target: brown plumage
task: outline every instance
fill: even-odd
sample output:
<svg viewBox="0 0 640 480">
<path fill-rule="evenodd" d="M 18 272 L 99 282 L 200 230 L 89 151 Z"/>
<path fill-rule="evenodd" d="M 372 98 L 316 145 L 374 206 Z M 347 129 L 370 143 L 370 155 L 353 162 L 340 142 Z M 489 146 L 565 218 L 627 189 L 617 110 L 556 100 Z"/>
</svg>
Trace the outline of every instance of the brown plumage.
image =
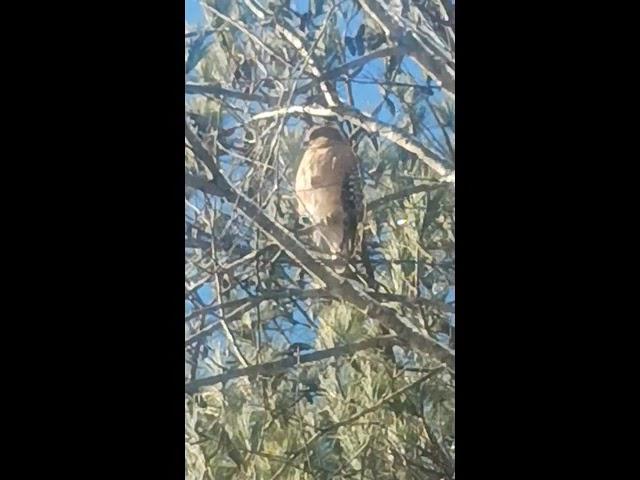
<svg viewBox="0 0 640 480">
<path fill-rule="evenodd" d="M 321 249 L 348 258 L 353 254 L 358 224 L 362 221 L 363 212 L 362 201 L 362 188 L 358 171 L 358 160 L 349 143 L 337 129 L 329 126 L 320 126 L 310 131 L 309 143 L 298 168 L 295 183 L 299 214 L 308 217 L 315 226 L 314 240 Z"/>
</svg>

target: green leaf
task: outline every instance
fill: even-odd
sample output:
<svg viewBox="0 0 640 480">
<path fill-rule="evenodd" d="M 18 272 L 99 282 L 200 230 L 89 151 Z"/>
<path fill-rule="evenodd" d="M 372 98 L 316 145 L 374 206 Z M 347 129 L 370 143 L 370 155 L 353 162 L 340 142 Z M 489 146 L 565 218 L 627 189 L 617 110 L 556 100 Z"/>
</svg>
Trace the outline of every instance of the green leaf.
<svg viewBox="0 0 640 480">
<path fill-rule="evenodd" d="M 389 97 L 385 97 L 385 102 L 392 116 L 395 117 L 396 113 L 396 108 L 394 103 Z"/>
<path fill-rule="evenodd" d="M 356 55 L 357 51 L 353 38 L 348 36 L 345 36 L 345 43 L 347 48 L 352 56 Z"/>
<path fill-rule="evenodd" d="M 189 48 L 188 55 L 185 66 L 185 74 L 189 73 L 193 70 L 206 54 L 208 49 L 210 45 L 205 43 L 207 39 L 207 35 L 203 32 L 202 34 L 197 37 L 191 44 Z"/>
<path fill-rule="evenodd" d="M 365 47 L 364 38 L 365 26 L 363 22 L 359 28 L 356 36 L 354 40 L 355 40 L 355 45 L 357 50 L 357 54 L 361 56 L 365 53 Z"/>
</svg>

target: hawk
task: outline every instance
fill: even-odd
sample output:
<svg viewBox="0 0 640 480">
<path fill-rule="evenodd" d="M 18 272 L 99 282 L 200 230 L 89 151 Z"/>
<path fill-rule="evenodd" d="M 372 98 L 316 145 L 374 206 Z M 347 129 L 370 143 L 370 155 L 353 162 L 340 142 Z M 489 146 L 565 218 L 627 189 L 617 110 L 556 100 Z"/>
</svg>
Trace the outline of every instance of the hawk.
<svg viewBox="0 0 640 480">
<path fill-rule="evenodd" d="M 362 186 L 358 166 L 358 160 L 348 141 L 337 128 L 330 126 L 320 126 L 312 129 L 308 136 L 308 146 L 299 165 L 295 180 L 295 189 L 298 202 L 298 213 L 310 219 L 314 226 L 314 240 L 320 249 L 339 256 L 346 260 L 350 258 L 354 252 L 358 227 L 363 218 L 364 211 Z"/>
</svg>

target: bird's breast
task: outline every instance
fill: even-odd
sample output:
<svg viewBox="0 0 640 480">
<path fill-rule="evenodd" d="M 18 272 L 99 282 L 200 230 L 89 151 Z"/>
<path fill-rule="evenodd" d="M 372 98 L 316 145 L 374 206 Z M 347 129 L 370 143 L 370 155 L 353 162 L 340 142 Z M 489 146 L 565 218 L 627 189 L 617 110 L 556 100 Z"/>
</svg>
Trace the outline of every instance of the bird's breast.
<svg viewBox="0 0 640 480">
<path fill-rule="evenodd" d="M 355 157 L 350 147 L 346 145 L 330 145 L 322 144 L 309 147 L 302 158 L 296 177 L 295 188 L 299 206 L 299 213 L 311 217 L 317 222 L 329 217 L 336 218 L 343 216 L 342 193 L 342 183 L 348 171 L 353 167 Z"/>
</svg>

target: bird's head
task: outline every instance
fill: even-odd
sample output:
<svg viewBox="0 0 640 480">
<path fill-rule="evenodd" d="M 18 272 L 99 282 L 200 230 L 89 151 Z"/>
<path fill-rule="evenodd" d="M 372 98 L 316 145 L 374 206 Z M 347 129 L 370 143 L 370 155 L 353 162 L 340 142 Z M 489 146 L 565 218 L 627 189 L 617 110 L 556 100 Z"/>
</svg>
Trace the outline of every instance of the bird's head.
<svg viewBox="0 0 640 480">
<path fill-rule="evenodd" d="M 335 142 L 345 142 L 346 140 L 345 135 L 338 129 L 340 128 L 330 125 L 320 125 L 310 129 L 307 135 L 307 141 L 310 143 L 320 141 L 327 140 Z"/>
</svg>

